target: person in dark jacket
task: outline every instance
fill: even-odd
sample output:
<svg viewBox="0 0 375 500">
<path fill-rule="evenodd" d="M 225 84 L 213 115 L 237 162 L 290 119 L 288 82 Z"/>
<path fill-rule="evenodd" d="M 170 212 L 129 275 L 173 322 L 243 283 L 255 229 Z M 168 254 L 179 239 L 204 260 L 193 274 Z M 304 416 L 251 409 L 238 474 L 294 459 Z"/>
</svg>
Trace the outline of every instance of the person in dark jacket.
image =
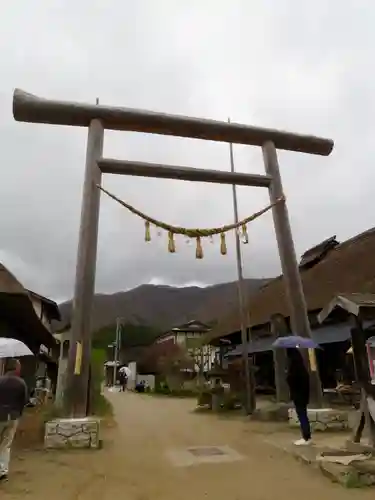
<svg viewBox="0 0 375 500">
<path fill-rule="evenodd" d="M 20 375 L 21 371 L 21 365 L 19 361 L 15 359 L 10 359 L 7 363 L 5 374 L 0 377 L 0 481 L 7 478 L 9 470 L 10 455 L 12 443 L 17 429 L 18 422 L 28 401 L 28 392 L 26 384 Z"/>
<path fill-rule="evenodd" d="M 127 385 L 127 377 L 125 371 L 124 371 L 120 369 L 119 374 L 120 388 L 120 392 L 125 392 Z"/>
<path fill-rule="evenodd" d="M 310 423 L 308 417 L 307 408 L 309 401 L 310 393 L 309 378 L 309 374 L 302 356 L 298 349 L 287 349 L 287 358 L 288 362 L 287 377 L 287 382 L 289 387 L 291 400 L 293 401 L 300 424 L 302 437 L 303 438 L 295 442 L 295 445 L 306 445 L 311 443 L 311 432 Z"/>
</svg>

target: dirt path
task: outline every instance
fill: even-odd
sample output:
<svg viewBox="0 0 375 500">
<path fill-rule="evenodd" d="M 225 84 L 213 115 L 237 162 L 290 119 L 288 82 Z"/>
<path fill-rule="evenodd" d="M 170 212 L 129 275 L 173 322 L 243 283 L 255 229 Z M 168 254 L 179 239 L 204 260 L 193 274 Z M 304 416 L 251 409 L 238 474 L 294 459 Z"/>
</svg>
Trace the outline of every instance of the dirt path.
<svg viewBox="0 0 375 500">
<path fill-rule="evenodd" d="M 107 441 L 104 449 L 96 452 L 39 452 L 27 453 L 14 460 L 10 482 L 0 486 L 0 500 L 13 500 L 18 499 L 39 500 L 48 496 L 56 500 L 112 500 L 116 497 L 125 500 L 189 500 L 194 499 L 237 500 L 273 500 L 277 494 L 278 500 L 288 500 L 295 498 L 327 500 L 374 499 L 374 490 L 348 490 L 333 484 L 314 470 L 297 462 L 292 458 L 264 442 L 264 427 L 239 420 L 220 419 L 212 415 L 194 414 L 190 411 L 194 405 L 193 400 L 178 400 L 137 395 L 131 393 L 110 395 L 116 414 L 118 428 L 111 430 L 111 440 Z M 182 459 L 181 450 L 197 446 L 228 446 L 242 456 L 241 460 L 226 463 L 204 464 L 188 467 L 175 465 L 172 459 Z"/>
</svg>

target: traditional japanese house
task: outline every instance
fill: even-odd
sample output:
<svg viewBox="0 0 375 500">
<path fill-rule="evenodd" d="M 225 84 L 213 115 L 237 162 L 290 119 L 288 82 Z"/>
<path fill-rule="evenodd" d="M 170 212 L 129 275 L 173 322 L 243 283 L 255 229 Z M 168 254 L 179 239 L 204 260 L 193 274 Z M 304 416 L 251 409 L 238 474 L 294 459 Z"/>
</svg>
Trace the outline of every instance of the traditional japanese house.
<svg viewBox="0 0 375 500">
<path fill-rule="evenodd" d="M 374 264 L 375 246 L 375 227 L 342 243 L 338 242 L 335 235 L 304 253 L 300 261 L 300 270 L 313 338 L 324 348 L 317 353 L 320 375 L 324 386 L 330 386 L 336 383 L 335 376 L 336 371 L 341 368 L 350 339 L 350 325 L 347 312 L 337 307 L 321 325 L 316 315 L 337 295 L 359 293 L 375 293 L 375 268 Z M 265 284 L 251 299 L 248 306 L 249 309 L 251 340 L 247 346 L 248 353 L 253 356 L 258 369 L 255 375 L 262 380 L 259 384 L 274 385 L 273 355 L 272 344 L 277 335 L 288 334 L 290 330 L 288 303 L 282 275 Z M 224 318 L 211 332 L 206 335 L 205 342 L 218 347 L 223 341 L 233 347 L 231 354 L 233 358 L 241 356 L 240 318 L 236 311 Z M 370 324 L 374 318 L 366 318 Z"/>
<path fill-rule="evenodd" d="M 185 349 L 194 360 L 196 365 L 196 371 L 200 371 L 203 373 L 207 373 L 213 365 L 217 356 L 218 349 L 209 344 L 202 344 L 202 337 L 212 330 L 210 326 L 197 320 L 192 320 L 187 323 L 175 327 L 164 333 L 156 339 L 155 343 L 160 344 L 167 342 L 176 344 Z"/>
<path fill-rule="evenodd" d="M 27 345 L 35 356 L 24 357 L 22 361 L 23 376 L 31 389 L 35 388 L 35 381 L 38 371 L 42 375 L 47 373 L 52 380 L 57 379 L 57 363 L 58 355 L 56 342 L 51 332 L 51 321 L 60 319 L 60 314 L 57 304 L 49 299 L 25 289 L 17 279 L 4 265 L 0 263 L 0 337 L 16 338 Z"/>
</svg>

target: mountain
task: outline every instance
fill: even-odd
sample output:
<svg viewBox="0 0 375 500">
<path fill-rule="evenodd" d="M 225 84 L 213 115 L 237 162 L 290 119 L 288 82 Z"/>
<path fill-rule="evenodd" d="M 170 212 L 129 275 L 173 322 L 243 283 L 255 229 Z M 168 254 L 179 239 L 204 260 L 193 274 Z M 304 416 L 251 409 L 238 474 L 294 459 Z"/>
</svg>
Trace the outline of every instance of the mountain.
<svg viewBox="0 0 375 500">
<path fill-rule="evenodd" d="M 237 307 L 238 300 L 237 295 L 237 282 L 230 282 L 211 286 L 203 288 L 193 287 L 176 288 L 171 286 L 155 285 L 142 285 L 129 291 L 110 294 L 96 294 L 94 298 L 93 319 L 93 331 L 97 331 L 102 328 L 115 323 L 117 317 L 123 317 L 126 324 L 150 326 L 162 331 L 193 319 L 199 320 L 205 323 L 214 324 L 229 312 Z M 262 279 L 248 279 L 244 281 L 248 295 L 252 294 L 270 280 Z M 72 306 L 72 300 L 59 305 L 63 324 L 70 321 Z"/>
</svg>

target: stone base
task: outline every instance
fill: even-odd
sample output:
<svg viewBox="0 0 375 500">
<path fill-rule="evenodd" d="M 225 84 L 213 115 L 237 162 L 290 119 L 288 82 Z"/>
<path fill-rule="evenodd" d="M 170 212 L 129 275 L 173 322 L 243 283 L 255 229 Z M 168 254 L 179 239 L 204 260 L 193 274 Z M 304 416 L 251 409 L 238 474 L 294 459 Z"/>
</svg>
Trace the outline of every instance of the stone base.
<svg viewBox="0 0 375 500">
<path fill-rule="evenodd" d="M 290 404 L 282 403 L 269 403 L 268 405 L 260 408 L 257 408 L 251 417 L 252 420 L 261 421 L 268 422 L 266 421 L 280 422 L 284 422 L 288 421 L 288 412 L 290 408 Z"/>
<path fill-rule="evenodd" d="M 321 460 L 318 455 L 317 460 L 319 468 L 323 474 L 331 479 L 332 481 L 337 482 L 348 488 L 357 488 L 375 485 L 375 464 L 374 460 L 354 461 L 347 465 Z"/>
<path fill-rule="evenodd" d="M 46 423 L 45 428 L 44 446 L 49 449 L 76 448 L 99 448 L 100 444 L 99 433 L 100 427 L 99 420 L 92 417 L 87 417 L 85 418 L 57 419 Z"/>
<path fill-rule="evenodd" d="M 283 432 L 274 434 L 264 440 L 268 445 L 273 446 L 289 454 L 302 463 L 316 468 L 333 481 L 341 484 L 348 488 L 354 488 L 375 485 L 375 459 L 368 452 L 366 459 L 358 457 L 362 452 L 355 452 L 345 449 L 344 442 L 340 443 L 342 437 L 323 433 L 319 435 L 314 435 L 312 446 L 295 446 L 293 443 L 294 433 L 286 434 Z M 338 459 L 343 463 L 337 463 L 336 457 Z"/>
<path fill-rule="evenodd" d="M 313 431 L 325 431 L 330 430 L 334 431 L 347 430 L 349 429 L 348 412 L 341 410 L 327 408 L 325 409 L 308 409 L 308 416 L 310 421 L 311 427 Z M 295 409 L 292 407 L 289 411 L 289 423 L 291 427 L 299 427 L 299 421 Z"/>
</svg>

